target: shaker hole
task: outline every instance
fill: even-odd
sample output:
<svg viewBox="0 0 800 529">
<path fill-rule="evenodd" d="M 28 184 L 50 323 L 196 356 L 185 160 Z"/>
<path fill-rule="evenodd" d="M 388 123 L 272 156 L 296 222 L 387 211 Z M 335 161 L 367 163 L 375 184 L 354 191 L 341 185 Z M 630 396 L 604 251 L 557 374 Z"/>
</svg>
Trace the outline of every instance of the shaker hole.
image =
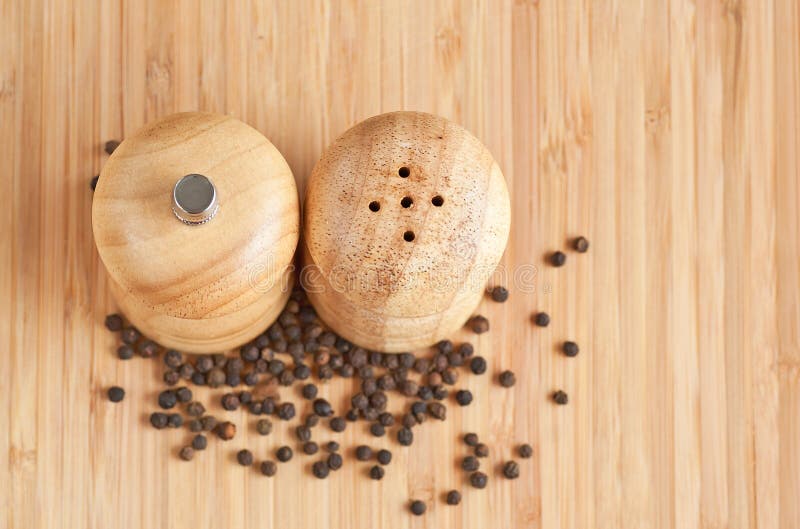
<svg viewBox="0 0 800 529">
<path fill-rule="evenodd" d="M 413 201 L 409 196 L 408 198 L 407 196 L 402 198 L 401 202 L 401 206 L 404 208 L 408 208 L 412 206 L 413 205 Z"/>
<path fill-rule="evenodd" d="M 408 242 L 412 242 L 415 238 L 415 235 L 413 231 L 405 231 L 403 235 L 404 240 Z"/>
<path fill-rule="evenodd" d="M 436 207 L 440 207 L 443 205 L 444 201 L 443 197 L 439 195 L 435 195 L 431 200 L 432 204 Z"/>
<path fill-rule="evenodd" d="M 380 210 L 380 203 L 376 201 L 373 201 L 369 203 L 369 209 L 374 212 L 376 212 Z"/>
<path fill-rule="evenodd" d="M 410 174 L 410 169 L 407 167 L 401 167 L 398 171 L 399 176 L 403 178 L 407 178 Z"/>
</svg>

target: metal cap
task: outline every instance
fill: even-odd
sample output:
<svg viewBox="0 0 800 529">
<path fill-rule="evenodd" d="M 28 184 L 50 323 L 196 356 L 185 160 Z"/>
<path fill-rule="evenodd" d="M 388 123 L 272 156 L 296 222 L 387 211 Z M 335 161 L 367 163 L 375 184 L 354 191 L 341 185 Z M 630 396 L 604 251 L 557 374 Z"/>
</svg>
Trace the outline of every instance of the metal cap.
<svg viewBox="0 0 800 529">
<path fill-rule="evenodd" d="M 215 185 L 206 177 L 199 174 L 189 174 L 178 180 L 173 188 L 172 199 L 172 209 L 176 217 L 183 222 L 190 225 L 196 225 L 206 223 L 214 217 L 219 207 Z"/>
</svg>

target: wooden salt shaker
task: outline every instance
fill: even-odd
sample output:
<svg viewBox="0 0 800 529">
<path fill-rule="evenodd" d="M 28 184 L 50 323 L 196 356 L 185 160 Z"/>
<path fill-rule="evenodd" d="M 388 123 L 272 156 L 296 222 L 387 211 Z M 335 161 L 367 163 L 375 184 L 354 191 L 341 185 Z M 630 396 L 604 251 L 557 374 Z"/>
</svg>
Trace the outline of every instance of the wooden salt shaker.
<svg viewBox="0 0 800 529">
<path fill-rule="evenodd" d="M 188 352 L 203 353 L 227 350 L 251 340 L 275 320 L 290 295 L 292 271 L 290 266 L 299 236 L 299 208 L 296 186 L 291 170 L 278 150 L 260 132 L 229 116 L 201 113 L 177 113 L 148 125 L 120 143 L 102 170 L 93 200 L 92 219 L 95 243 L 109 275 L 110 289 L 125 316 L 147 336 L 165 346 Z"/>
<path fill-rule="evenodd" d="M 463 128 L 440 117 L 418 112 L 394 112 L 373 117 L 349 129 L 330 146 L 313 170 L 305 196 L 303 258 L 307 266 L 302 277 L 310 299 L 322 319 L 343 337 L 365 348 L 389 352 L 407 351 L 432 345 L 463 325 L 480 301 L 488 279 L 499 263 L 507 242 L 510 223 L 510 204 L 505 180 L 496 162 L 483 144 Z"/>
</svg>

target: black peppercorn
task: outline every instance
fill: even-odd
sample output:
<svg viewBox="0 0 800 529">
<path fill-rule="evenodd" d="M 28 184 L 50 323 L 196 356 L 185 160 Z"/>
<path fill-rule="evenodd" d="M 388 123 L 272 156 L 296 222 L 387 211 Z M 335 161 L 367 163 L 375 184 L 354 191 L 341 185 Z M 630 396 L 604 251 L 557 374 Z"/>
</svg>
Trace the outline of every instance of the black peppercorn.
<svg viewBox="0 0 800 529">
<path fill-rule="evenodd" d="M 294 377 L 298 380 L 304 380 L 308 379 L 311 375 L 311 369 L 307 365 L 303 364 L 298 364 L 300 365 L 296 365 L 293 371 Z"/>
<path fill-rule="evenodd" d="M 272 422 L 268 419 L 259 419 L 256 424 L 256 431 L 261 435 L 267 435 L 271 433 L 272 429 Z"/>
<path fill-rule="evenodd" d="M 287 462 L 293 457 L 293 452 L 291 448 L 287 446 L 282 446 L 276 451 L 276 455 L 277 459 L 281 462 Z"/>
<path fill-rule="evenodd" d="M 363 393 L 356 393 L 351 399 L 351 404 L 353 408 L 362 410 L 367 408 L 369 405 L 369 400 L 367 396 Z"/>
<path fill-rule="evenodd" d="M 551 264 L 555 267 L 560 267 L 564 265 L 566 260 L 566 256 L 563 252 L 559 251 L 555 251 L 550 255 L 549 260 Z"/>
<path fill-rule="evenodd" d="M 226 373 L 220 368 L 213 368 L 207 373 L 206 379 L 208 386 L 212 388 L 216 388 L 224 384 L 227 380 Z"/>
<path fill-rule="evenodd" d="M 329 474 L 330 469 L 325 461 L 316 461 L 312 466 L 312 471 L 315 477 L 321 479 L 325 479 Z"/>
<path fill-rule="evenodd" d="M 193 384 L 201 386 L 206 384 L 206 376 L 202 373 L 198 372 L 194 372 L 191 377 L 191 380 Z"/>
<path fill-rule="evenodd" d="M 504 286 L 497 285 L 490 289 L 490 295 L 492 300 L 496 302 L 502 303 L 508 300 L 509 294 L 508 290 Z"/>
<path fill-rule="evenodd" d="M 350 422 L 353 422 L 358 420 L 358 411 L 355 409 L 349 409 L 345 416 L 345 419 Z"/>
<path fill-rule="evenodd" d="M 576 251 L 580 253 L 584 253 L 588 251 L 590 243 L 585 237 L 579 236 L 573 240 L 573 247 Z"/>
<path fill-rule="evenodd" d="M 446 407 L 438 402 L 434 402 L 429 404 L 427 408 L 430 415 L 440 420 L 446 420 Z"/>
<path fill-rule="evenodd" d="M 481 466 L 477 458 L 473 456 L 467 456 L 462 460 L 461 467 L 462 469 L 469 472 L 472 472 L 476 470 Z"/>
<path fill-rule="evenodd" d="M 303 451 L 306 455 L 314 455 L 319 451 L 319 447 L 317 443 L 312 441 L 309 441 L 304 443 L 302 447 Z"/>
<path fill-rule="evenodd" d="M 113 386 L 108 389 L 107 393 L 108 399 L 112 402 L 116 403 L 121 401 L 124 399 L 125 393 L 124 389 L 117 386 Z"/>
<path fill-rule="evenodd" d="M 519 456 L 523 458 L 529 458 L 532 456 L 533 452 L 533 448 L 528 444 L 523 444 L 519 446 L 518 451 Z"/>
<path fill-rule="evenodd" d="M 276 407 L 274 399 L 271 397 L 266 397 L 262 403 L 262 407 L 261 414 L 269 415 L 275 412 Z"/>
<path fill-rule="evenodd" d="M 243 391 L 239 393 L 239 400 L 241 404 L 246 405 L 252 402 L 253 397 L 251 392 L 247 391 Z"/>
<path fill-rule="evenodd" d="M 228 411 L 233 411 L 239 408 L 240 402 L 238 396 L 232 393 L 227 393 L 222 396 L 221 400 L 221 404 L 224 409 Z"/>
<path fill-rule="evenodd" d="M 391 462 L 392 458 L 392 453 L 388 450 L 382 449 L 377 452 L 377 458 L 378 462 L 382 465 L 387 465 Z"/>
<path fill-rule="evenodd" d="M 416 359 L 413 367 L 415 372 L 422 374 L 426 374 L 430 369 L 430 360 L 423 358 Z"/>
<path fill-rule="evenodd" d="M 288 403 L 283 403 L 278 406 L 277 413 L 278 417 L 283 420 L 291 420 L 295 415 L 295 407 L 293 403 L 287 402 Z"/>
<path fill-rule="evenodd" d="M 117 355 L 120 360 L 128 360 L 134 357 L 134 350 L 132 346 L 127 344 L 122 344 L 117 350 Z"/>
<path fill-rule="evenodd" d="M 347 424 L 345 419 L 341 417 L 335 417 L 330 420 L 329 425 L 332 431 L 337 432 L 343 432 L 346 428 L 346 424 Z"/>
<path fill-rule="evenodd" d="M 370 431 L 373 436 L 380 437 L 384 435 L 385 435 L 385 429 L 383 425 L 379 423 L 373 423 L 370 427 Z"/>
<path fill-rule="evenodd" d="M 180 367 L 182 364 L 182 357 L 181 353 L 175 350 L 168 350 L 165 354 L 163 360 L 166 366 L 174 369 Z"/>
<path fill-rule="evenodd" d="M 410 429 L 411 428 L 418 424 L 418 422 L 416 418 L 413 414 L 409 413 L 404 415 L 401 422 L 403 426 Z"/>
<path fill-rule="evenodd" d="M 225 421 L 227 422 L 220 423 L 216 426 L 215 430 L 219 438 L 226 441 L 231 439 L 235 436 L 236 430 L 235 424 Z"/>
<path fill-rule="evenodd" d="M 441 372 L 442 380 L 445 384 L 452 385 L 456 383 L 458 379 L 458 372 L 452 368 L 448 368 Z"/>
<path fill-rule="evenodd" d="M 259 374 L 255 371 L 251 371 L 246 373 L 242 380 L 246 385 L 251 387 L 255 386 L 258 382 L 259 378 Z"/>
<path fill-rule="evenodd" d="M 326 445 L 326 449 L 330 452 L 338 452 L 340 447 L 339 443 L 335 441 L 329 441 Z"/>
<path fill-rule="evenodd" d="M 514 372 L 507 370 L 500 373 L 499 378 L 499 382 L 501 386 L 508 388 L 514 386 L 516 382 L 516 378 Z"/>
<path fill-rule="evenodd" d="M 488 457 L 489 451 L 489 449 L 487 445 L 483 443 L 479 443 L 479 444 L 475 446 L 474 450 L 475 456 L 479 457 L 480 458 Z"/>
<path fill-rule="evenodd" d="M 419 390 L 418 384 L 412 380 L 406 380 L 401 387 L 401 390 L 403 394 L 409 397 L 416 396 Z"/>
<path fill-rule="evenodd" d="M 472 393 L 468 390 L 459 390 L 456 394 L 456 399 L 457 403 L 461 406 L 465 406 L 469 405 L 472 401 L 473 397 Z"/>
<path fill-rule="evenodd" d="M 305 384 L 302 388 L 302 395 L 305 399 L 312 400 L 316 398 L 318 391 L 317 386 L 313 384 L 309 383 L 310 384 Z"/>
<path fill-rule="evenodd" d="M 361 445 L 356 448 L 356 458 L 360 461 L 367 461 L 372 458 L 373 453 L 371 448 L 365 445 Z"/>
<path fill-rule="evenodd" d="M 320 398 L 313 401 L 313 409 L 315 414 L 321 417 L 328 417 L 333 414 L 333 410 L 330 404 L 327 400 Z"/>
<path fill-rule="evenodd" d="M 240 465 L 244 466 L 248 466 L 252 465 L 253 461 L 253 456 L 252 452 L 246 449 L 241 449 L 237 454 L 237 460 Z"/>
<path fill-rule="evenodd" d="M 181 387 L 175 390 L 175 395 L 180 403 L 185 403 L 190 402 L 193 396 L 192 392 L 189 388 L 185 387 Z"/>
<path fill-rule="evenodd" d="M 312 428 L 318 425 L 320 420 L 318 416 L 312 413 L 312 414 L 307 415 L 305 419 L 305 425 L 310 428 Z"/>
<path fill-rule="evenodd" d="M 507 461 L 503 466 L 503 475 L 508 479 L 515 479 L 519 477 L 519 465 L 514 461 Z"/>
<path fill-rule="evenodd" d="M 252 414 L 257 415 L 262 414 L 263 410 L 263 402 L 255 401 L 253 401 L 248 404 L 248 411 Z"/>
<path fill-rule="evenodd" d="M 137 350 L 140 356 L 144 358 L 150 358 L 156 355 L 158 347 L 155 343 L 150 340 L 145 339 L 140 342 L 137 347 Z"/>
<path fill-rule="evenodd" d="M 246 362 L 255 362 L 260 356 L 260 349 L 253 344 L 249 344 L 240 348 L 240 358 Z"/>
<path fill-rule="evenodd" d="M 478 489 L 482 489 L 486 487 L 488 480 L 488 476 L 482 472 L 478 471 L 474 472 L 470 475 L 470 482 L 473 487 Z"/>
<path fill-rule="evenodd" d="M 99 181 L 99 175 L 96 175 L 91 178 L 90 183 L 90 189 L 95 192 L 98 183 Z"/>
<path fill-rule="evenodd" d="M 382 467 L 378 465 L 374 465 L 370 470 L 370 477 L 375 480 L 381 480 L 384 476 L 385 472 L 383 468 Z"/>
<path fill-rule="evenodd" d="M 415 500 L 411 502 L 410 509 L 413 514 L 418 516 L 424 514 L 426 510 L 426 504 L 419 500 Z"/>
<path fill-rule="evenodd" d="M 293 373 L 289 370 L 285 370 L 279 375 L 278 379 L 280 384 L 287 387 L 293 384 L 295 380 Z"/>
<path fill-rule="evenodd" d="M 444 400 L 448 395 L 448 390 L 443 386 L 435 386 L 433 389 L 433 395 L 434 399 L 439 400 Z"/>
<path fill-rule="evenodd" d="M 470 362 L 470 368 L 473 373 L 477 375 L 480 375 L 486 372 L 487 366 L 486 360 L 481 356 L 477 356 L 472 358 Z"/>
<path fill-rule="evenodd" d="M 277 466 L 274 461 L 267 460 L 262 462 L 260 466 L 260 470 L 262 474 L 266 476 L 271 477 L 275 475 L 277 471 Z"/>
<path fill-rule="evenodd" d="M 126 344 L 131 345 L 135 344 L 139 339 L 141 335 L 137 329 L 133 327 L 127 327 L 122 329 L 121 333 L 121 337 L 122 341 Z"/>
<path fill-rule="evenodd" d="M 343 457 L 339 454 L 334 452 L 329 455 L 327 459 L 327 465 L 330 469 L 335 471 L 341 469 L 343 462 Z"/>
<path fill-rule="evenodd" d="M 218 422 L 216 418 L 212 416 L 206 416 L 201 418 L 202 428 L 205 431 L 212 431 L 216 429 Z"/>
<path fill-rule="evenodd" d="M 537 326 L 542 327 L 547 327 L 550 322 L 550 318 L 548 314 L 544 312 L 540 312 L 534 315 L 534 322 Z"/>
<path fill-rule="evenodd" d="M 164 372 L 163 376 L 163 380 L 167 385 L 172 386 L 178 383 L 180 379 L 180 375 L 175 369 L 169 369 Z"/>
<path fill-rule="evenodd" d="M 225 384 L 233 388 L 239 386 L 241 383 L 241 378 L 239 373 L 226 373 L 226 377 Z"/>
<path fill-rule="evenodd" d="M 195 450 L 205 450 L 207 446 L 207 439 L 203 434 L 198 434 L 193 438 L 192 443 L 192 448 Z"/>
<path fill-rule="evenodd" d="M 310 428 L 306 426 L 301 425 L 296 427 L 295 432 L 297 437 L 299 441 L 304 442 L 308 442 L 311 438 L 311 432 Z"/>
<path fill-rule="evenodd" d="M 193 419 L 188 422 L 188 427 L 191 432 L 196 433 L 202 431 L 202 422 L 198 419 Z"/>
<path fill-rule="evenodd" d="M 198 417 L 202 416 L 205 412 L 205 408 L 203 404 L 199 402 L 195 401 L 188 404 L 186 410 L 188 415 L 194 417 Z"/>
<path fill-rule="evenodd" d="M 168 415 L 168 426 L 172 428 L 180 428 L 183 424 L 183 418 L 180 414 L 174 413 Z"/>
<path fill-rule="evenodd" d="M 575 357 L 579 353 L 579 349 L 578 345 L 574 342 L 570 341 L 565 341 L 562 346 L 563 353 L 568 357 Z"/>
<path fill-rule="evenodd" d="M 433 396 L 433 390 L 428 386 L 421 386 L 418 391 L 417 396 L 424 401 L 432 400 Z"/>
<path fill-rule="evenodd" d="M 447 493 L 446 498 L 446 503 L 449 505 L 458 505 L 461 500 L 461 493 L 456 490 L 452 490 Z"/>
<path fill-rule="evenodd" d="M 400 444 L 404 446 L 410 446 L 413 442 L 413 432 L 408 428 L 404 427 L 399 429 L 397 433 L 397 439 Z"/>
<path fill-rule="evenodd" d="M 116 140 L 110 140 L 105 143 L 104 149 L 106 153 L 110 155 L 117 149 L 121 142 Z"/>
<path fill-rule="evenodd" d="M 194 456 L 194 449 L 190 446 L 185 446 L 180 450 L 179 455 L 182 460 L 186 461 L 190 461 Z"/>
<path fill-rule="evenodd" d="M 385 427 L 389 427 L 393 426 L 395 422 L 395 418 L 390 412 L 384 412 L 379 415 L 378 419 L 381 424 Z"/>
<path fill-rule="evenodd" d="M 478 445 L 479 443 L 479 439 L 477 434 L 473 433 L 468 433 L 464 435 L 464 442 L 469 446 L 474 447 Z"/>
<path fill-rule="evenodd" d="M 174 407 L 177 403 L 177 398 L 175 394 L 172 390 L 165 390 L 160 393 L 158 397 L 158 402 L 159 406 L 163 409 L 170 409 Z"/>
<path fill-rule="evenodd" d="M 489 329 L 489 323 L 488 319 L 481 315 L 476 315 L 469 320 L 469 326 L 474 333 L 478 334 L 486 333 Z"/>
<path fill-rule="evenodd" d="M 105 325 L 107 329 L 113 332 L 116 332 L 121 330 L 123 326 L 123 321 L 122 317 L 118 314 L 109 314 L 105 319 Z"/>
<path fill-rule="evenodd" d="M 371 407 L 363 410 L 362 414 L 365 420 L 371 422 L 377 420 L 380 413 L 377 409 Z"/>
<path fill-rule="evenodd" d="M 555 403 L 559 404 L 560 405 L 566 405 L 568 402 L 568 395 L 564 392 L 560 390 L 559 390 L 554 393 L 552 397 Z"/>
</svg>

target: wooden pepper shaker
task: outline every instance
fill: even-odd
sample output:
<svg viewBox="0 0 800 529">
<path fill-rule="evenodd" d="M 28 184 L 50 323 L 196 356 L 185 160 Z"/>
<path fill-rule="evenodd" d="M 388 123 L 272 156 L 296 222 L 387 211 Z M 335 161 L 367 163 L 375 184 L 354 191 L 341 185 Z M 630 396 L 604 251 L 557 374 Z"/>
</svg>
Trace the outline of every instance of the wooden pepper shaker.
<svg viewBox="0 0 800 529">
<path fill-rule="evenodd" d="M 331 145 L 314 168 L 306 193 L 304 213 L 303 280 L 311 300 L 322 319 L 343 337 L 365 348 L 390 352 L 408 351 L 434 344 L 462 326 L 480 301 L 488 279 L 499 263 L 507 242 L 510 224 L 510 204 L 505 180 L 494 159 L 483 144 L 463 128 L 440 117 L 418 112 L 394 112 L 373 117 L 348 130 Z"/>
<path fill-rule="evenodd" d="M 94 196 L 92 214 L 93 231 L 98 252 L 108 272 L 110 290 L 124 314 L 141 331 L 164 346 L 197 353 L 224 351 L 253 339 L 277 318 L 291 291 L 292 261 L 299 235 L 299 208 L 296 186 L 291 170 L 278 150 L 261 133 L 232 117 L 205 113 L 179 113 L 150 124 L 124 140 L 104 166 Z"/>
</svg>

